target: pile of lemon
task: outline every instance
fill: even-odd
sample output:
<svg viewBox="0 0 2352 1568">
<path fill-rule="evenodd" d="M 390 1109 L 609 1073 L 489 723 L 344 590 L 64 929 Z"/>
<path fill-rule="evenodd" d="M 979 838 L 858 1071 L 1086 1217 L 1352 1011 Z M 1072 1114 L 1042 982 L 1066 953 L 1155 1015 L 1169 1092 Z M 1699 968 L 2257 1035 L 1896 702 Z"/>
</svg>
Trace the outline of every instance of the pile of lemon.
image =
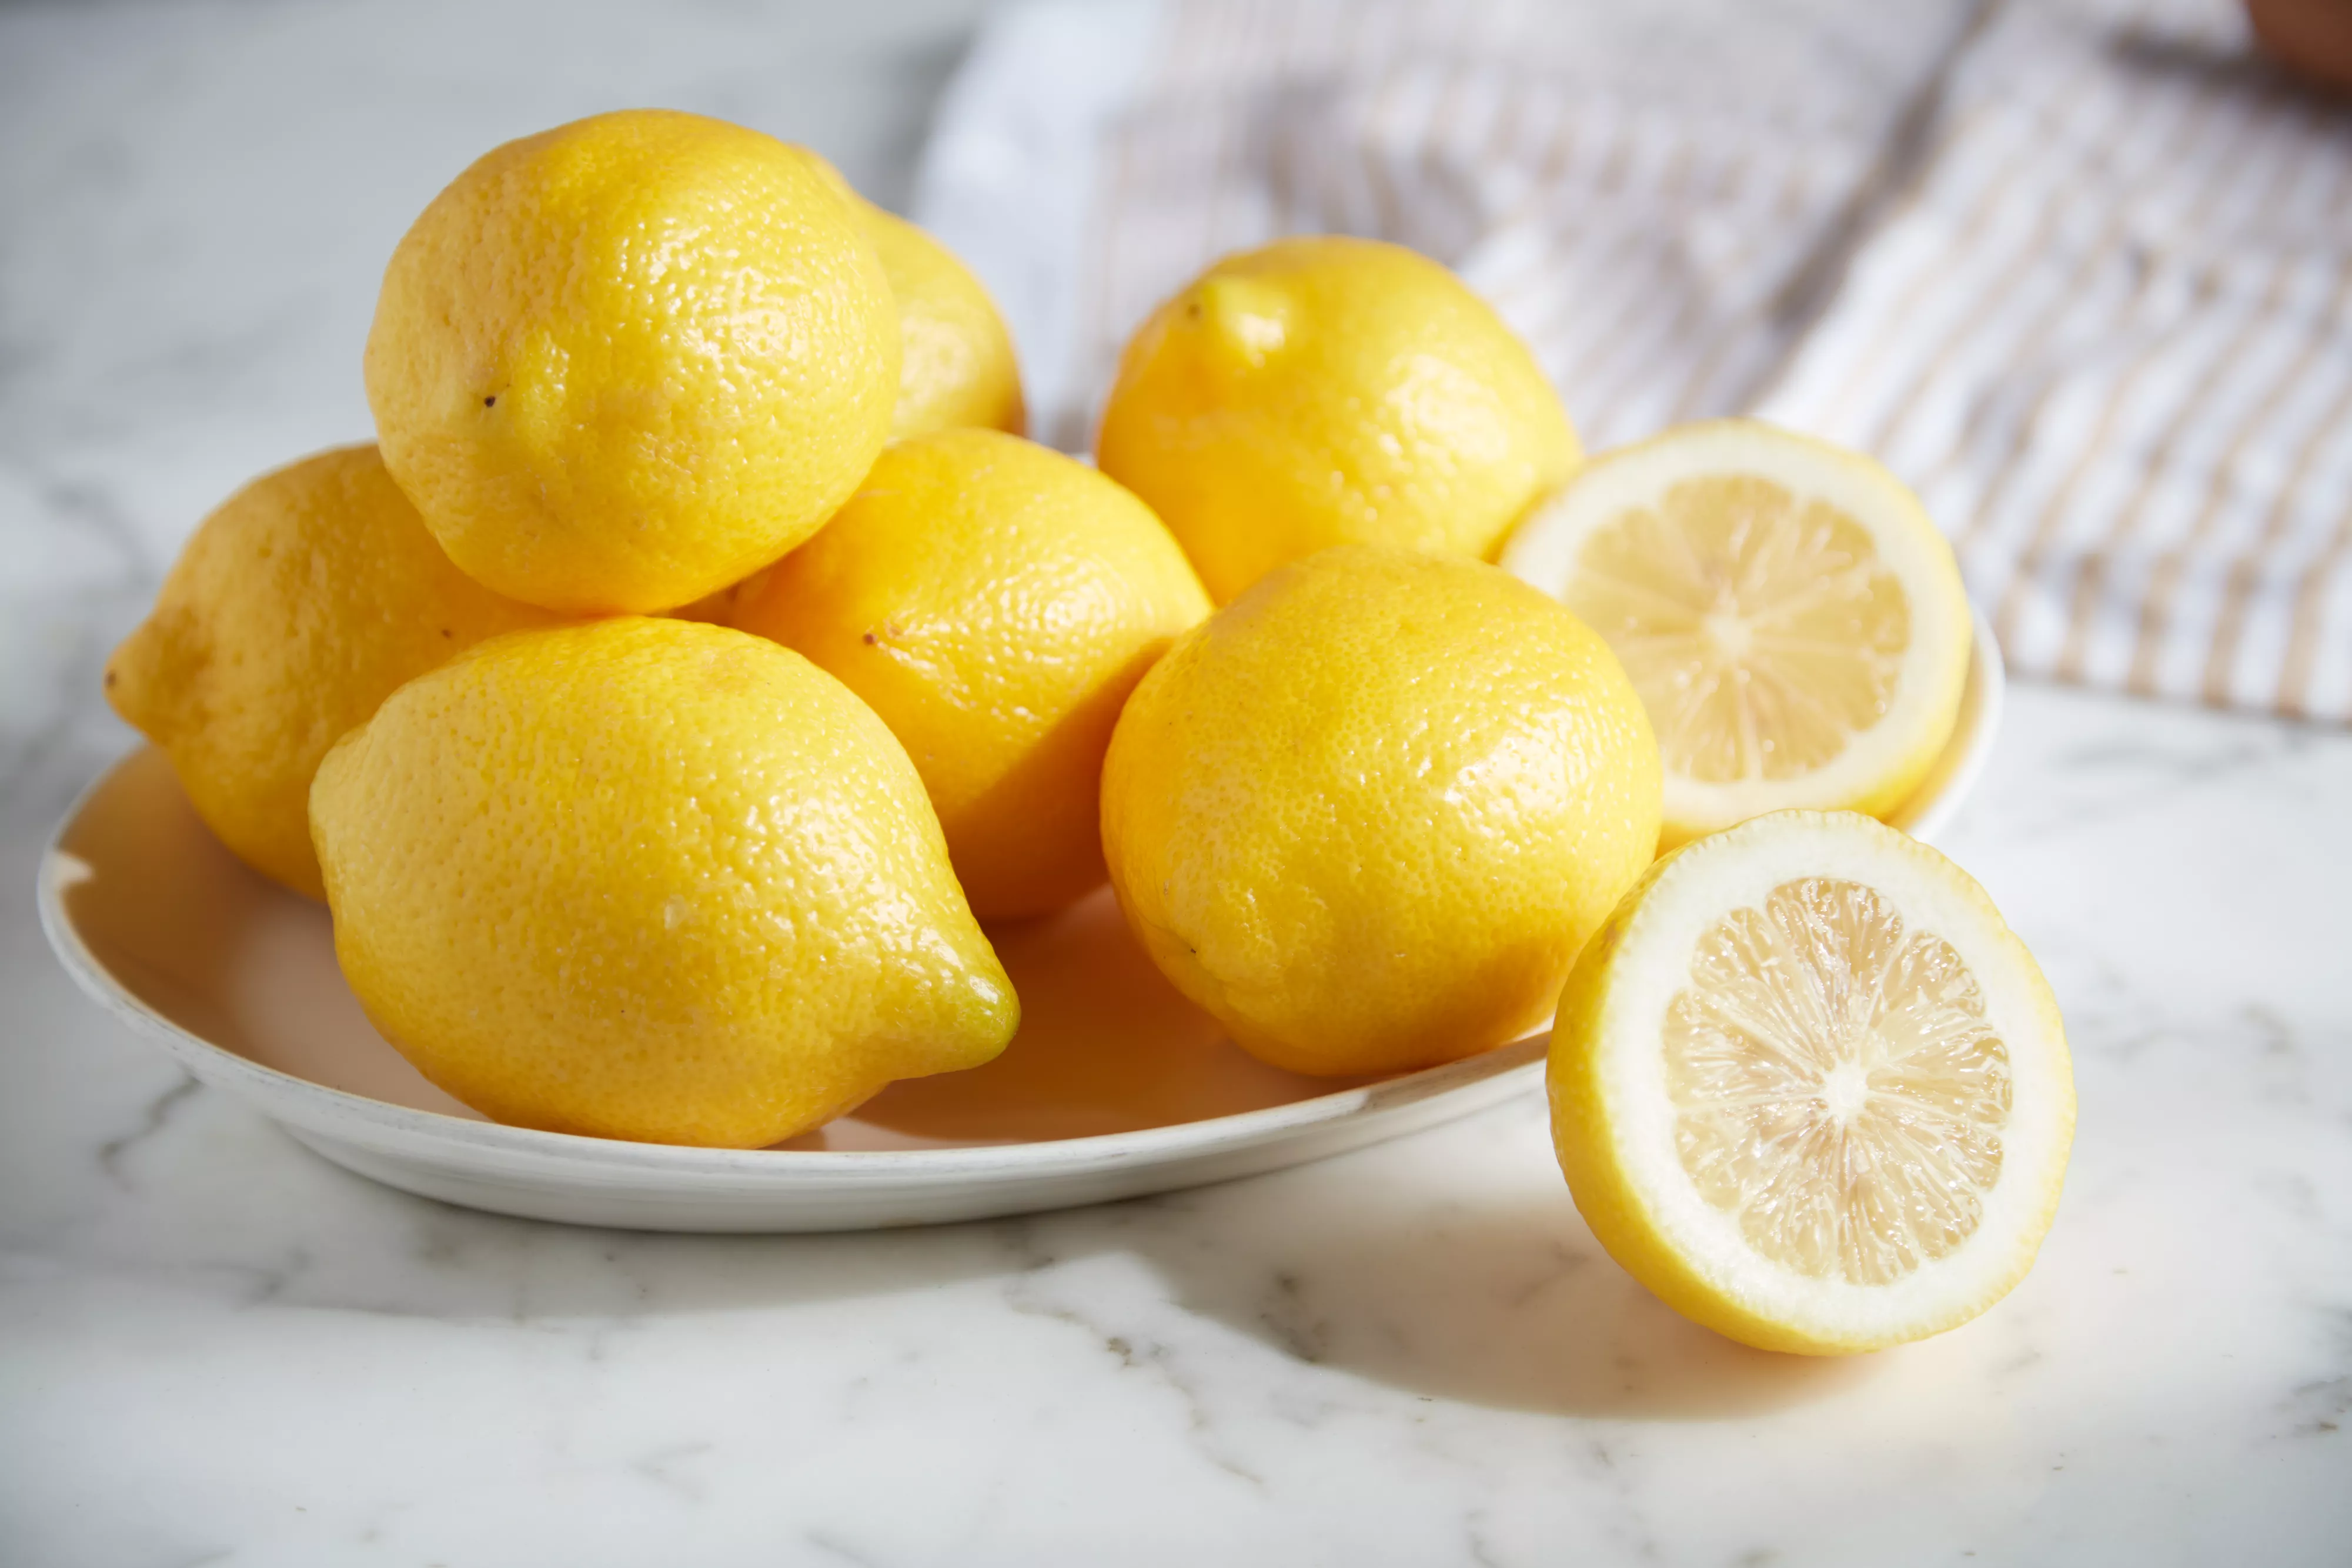
<svg viewBox="0 0 2352 1568">
<path fill-rule="evenodd" d="M 1135 936 L 1169 979 L 1264 1060 L 1307 1074 L 1402 1072 L 1495 1048 L 1556 1019 L 1550 1079 L 1559 1152 L 1579 1204 L 1610 1250 L 1678 1308 L 1751 1343 L 1840 1352 L 1910 1339 L 1974 1315 L 2022 1275 L 2053 1210 L 2074 1115 L 2063 1030 L 2039 972 L 1973 881 L 1873 817 L 1903 804 L 1950 737 L 1970 654 L 1969 616 L 1948 548 L 1904 488 L 1874 463 L 1747 421 L 1696 424 L 1591 461 L 1524 345 L 1442 267 L 1388 245 L 1334 237 L 1289 241 L 1223 260 L 1161 307 L 1129 343 L 1103 414 L 1095 468 L 1028 442 L 1010 341 L 984 291 L 936 241 L 862 201 L 819 157 L 741 128 L 681 113 L 591 118 L 493 150 L 432 202 L 391 258 L 363 362 L 377 439 L 257 479 L 207 518 L 105 678 L 114 706 L 165 750 L 201 816 L 259 872 L 331 905 L 340 963 L 372 1020 L 435 1083 L 503 1123 L 609 1137 L 758 1148 L 842 1114 L 893 1080 L 975 1066 L 1007 1048 L 1020 1007 L 983 926 L 1052 913 L 1109 880 Z"/>
</svg>

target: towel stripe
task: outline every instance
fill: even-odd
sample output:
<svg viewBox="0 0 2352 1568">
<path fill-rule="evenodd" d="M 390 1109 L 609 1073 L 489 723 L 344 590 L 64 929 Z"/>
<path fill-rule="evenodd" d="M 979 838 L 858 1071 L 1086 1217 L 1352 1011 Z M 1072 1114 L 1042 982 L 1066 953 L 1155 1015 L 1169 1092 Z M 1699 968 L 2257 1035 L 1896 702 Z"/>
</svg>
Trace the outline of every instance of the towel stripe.
<svg viewBox="0 0 2352 1568">
<path fill-rule="evenodd" d="M 2061 5 L 1981 0 L 1757 0 L 1734 11 L 1675 3 L 1563 16 L 1535 0 L 1169 0 L 1166 37 L 1149 78 L 1107 131 L 1093 217 L 1079 384 L 1106 387 L 1121 341 L 1147 311 L 1219 254 L 1291 232 L 1360 232 L 1412 246 L 1457 267 L 1527 339 L 1595 448 L 1641 437 L 1673 421 L 1747 409 L 1873 452 L 1914 485 L 1950 535 L 2020 673 L 2345 722 L 2352 700 L 2352 110 L 2305 93 L 2261 62 L 2228 0 L 2101 0 Z M 1898 127 L 1935 110 L 1892 166 Z M 1843 278 L 1823 308 L 1816 278 Z"/>
</svg>

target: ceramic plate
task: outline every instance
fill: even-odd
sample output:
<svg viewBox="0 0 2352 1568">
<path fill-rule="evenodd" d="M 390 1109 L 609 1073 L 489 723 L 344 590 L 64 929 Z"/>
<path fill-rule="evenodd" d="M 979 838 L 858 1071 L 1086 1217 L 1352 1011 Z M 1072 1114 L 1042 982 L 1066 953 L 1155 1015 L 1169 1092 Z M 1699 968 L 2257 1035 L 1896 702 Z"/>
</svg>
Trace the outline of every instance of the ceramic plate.
<svg viewBox="0 0 2352 1568">
<path fill-rule="evenodd" d="M 978 1070 L 894 1084 L 849 1117 L 770 1150 L 717 1151 L 595 1139 L 494 1125 L 430 1085 L 371 1028 L 339 974 L 326 910 L 252 873 L 215 842 L 193 812 L 160 752 L 144 748 L 115 766 L 68 813 L 44 857 L 38 894 L 44 927 L 66 968 L 101 1006 L 160 1045 L 200 1081 L 246 1100 L 306 1145 L 345 1167 L 412 1193 L 501 1213 L 585 1224 L 686 1231 L 823 1231 L 962 1220 L 1122 1198 L 1264 1172 L 1359 1147 L 1477 1112 L 1538 1084 L 1544 1040 L 1532 1038 L 1470 1060 L 1375 1082 L 1308 1079 L 1267 1068 L 1241 1051 L 1162 980 L 1131 940 L 1107 890 L 1058 916 L 992 933 L 1024 1004 L 1022 1032 L 1000 1060 Z M 1937 768 L 1896 821 L 1923 838 L 1941 828 L 1976 777 L 1997 726 L 2003 680 L 1982 622 L 1959 727 Z"/>
</svg>

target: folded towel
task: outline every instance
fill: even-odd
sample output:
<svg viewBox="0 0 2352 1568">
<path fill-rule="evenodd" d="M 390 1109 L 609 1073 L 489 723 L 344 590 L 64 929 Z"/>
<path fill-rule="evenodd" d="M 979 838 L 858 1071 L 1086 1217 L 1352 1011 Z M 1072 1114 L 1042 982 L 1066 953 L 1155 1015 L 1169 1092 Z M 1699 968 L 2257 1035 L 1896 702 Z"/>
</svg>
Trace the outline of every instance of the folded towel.
<svg viewBox="0 0 2352 1568">
<path fill-rule="evenodd" d="M 1970 0 L 1654 0 L 1640 6 L 1551 0 L 1046 0 L 992 21 L 942 104 L 918 187 L 917 210 L 997 290 L 1023 349 L 1041 437 L 1082 449 L 1123 338 L 1151 307 L 1217 255 L 1290 232 L 1348 231 L 1406 243 L 1457 267 L 1528 339 L 1596 449 L 1693 417 L 1747 411 L 1874 453 L 1914 486 L 1956 544 L 1969 585 L 2018 673 L 2333 720 L 2352 719 L 2352 109 L 2297 87 L 2254 53 L 2237 9 L 2222 0 L 2063 5 Z"/>
</svg>

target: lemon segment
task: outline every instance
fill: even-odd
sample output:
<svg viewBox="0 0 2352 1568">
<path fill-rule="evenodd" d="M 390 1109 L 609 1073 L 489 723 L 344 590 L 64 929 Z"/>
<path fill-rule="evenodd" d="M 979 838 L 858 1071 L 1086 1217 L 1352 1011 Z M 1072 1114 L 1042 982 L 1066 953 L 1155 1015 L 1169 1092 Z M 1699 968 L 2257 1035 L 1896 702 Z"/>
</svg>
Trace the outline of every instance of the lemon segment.
<svg viewBox="0 0 2352 1568">
<path fill-rule="evenodd" d="M 1696 423 L 1597 459 L 1526 522 L 1502 557 L 1507 569 L 1562 599 L 1611 643 L 1640 693 L 1656 729 L 1666 769 L 1665 838 L 1670 845 L 1770 810 L 1805 806 L 1887 813 L 1909 798 L 1950 737 L 1964 688 L 1971 632 L 1964 590 L 1949 547 L 1904 486 L 1872 461 L 1753 421 Z"/>
<path fill-rule="evenodd" d="M 1727 1335 L 1768 1349 L 1835 1354 L 1878 1348 L 1948 1329 L 1983 1312 L 2023 1276 L 2055 1212 L 2072 1134 L 2075 1103 L 2062 1019 L 2038 967 L 1975 882 L 1936 852 L 1857 812 L 1771 814 L 1687 846 L 1654 865 L 1580 960 L 1563 993 L 1549 1066 L 1555 1145 L 1579 1207 L 1610 1253 L 1670 1305 Z"/>
</svg>

